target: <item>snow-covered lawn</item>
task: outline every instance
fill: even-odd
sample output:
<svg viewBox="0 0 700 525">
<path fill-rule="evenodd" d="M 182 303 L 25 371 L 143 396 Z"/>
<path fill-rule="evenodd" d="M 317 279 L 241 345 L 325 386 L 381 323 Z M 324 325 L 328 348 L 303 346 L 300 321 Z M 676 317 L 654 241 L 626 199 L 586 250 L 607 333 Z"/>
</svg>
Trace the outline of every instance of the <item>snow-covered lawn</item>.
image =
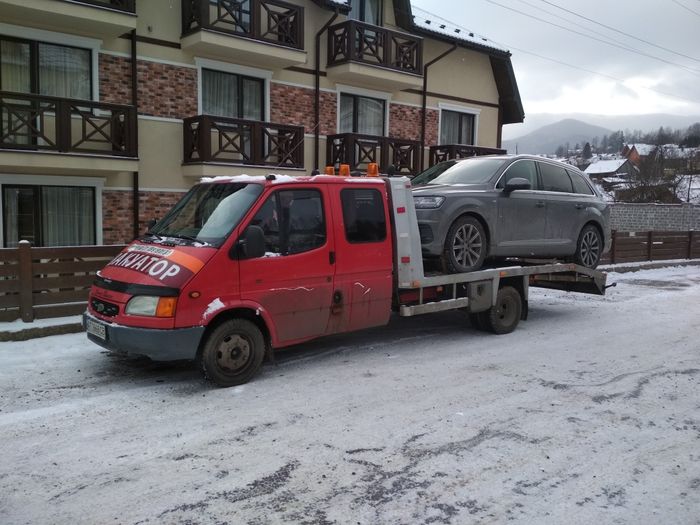
<svg viewBox="0 0 700 525">
<path fill-rule="evenodd" d="M 700 507 L 700 267 L 686 267 L 610 275 L 619 284 L 605 298 L 532 290 L 530 318 L 515 333 L 501 337 L 473 331 L 460 313 L 394 320 L 388 327 L 314 342 L 286 352 L 250 384 L 232 389 L 211 389 L 189 365 L 160 365 L 108 355 L 77 334 L 0 345 L 0 523 L 33 523 L 231 523 L 359 523 L 363 524 L 504 522 L 510 519 L 523 523 L 697 523 Z"/>
</svg>

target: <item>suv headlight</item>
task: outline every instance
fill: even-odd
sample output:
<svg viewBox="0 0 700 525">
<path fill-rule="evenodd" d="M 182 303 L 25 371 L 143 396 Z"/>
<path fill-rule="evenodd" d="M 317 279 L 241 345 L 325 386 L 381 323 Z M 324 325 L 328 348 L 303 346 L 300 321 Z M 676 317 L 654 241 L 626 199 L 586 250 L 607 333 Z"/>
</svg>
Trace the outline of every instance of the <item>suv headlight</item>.
<svg viewBox="0 0 700 525">
<path fill-rule="evenodd" d="M 176 297 L 140 296 L 134 296 L 128 302 L 125 310 L 125 314 L 134 315 L 160 317 L 173 317 L 175 313 L 175 309 L 177 301 Z"/>
<path fill-rule="evenodd" d="M 415 196 L 414 199 L 414 204 L 416 209 L 434 209 L 438 208 L 442 205 L 445 200 L 445 196 Z"/>
</svg>

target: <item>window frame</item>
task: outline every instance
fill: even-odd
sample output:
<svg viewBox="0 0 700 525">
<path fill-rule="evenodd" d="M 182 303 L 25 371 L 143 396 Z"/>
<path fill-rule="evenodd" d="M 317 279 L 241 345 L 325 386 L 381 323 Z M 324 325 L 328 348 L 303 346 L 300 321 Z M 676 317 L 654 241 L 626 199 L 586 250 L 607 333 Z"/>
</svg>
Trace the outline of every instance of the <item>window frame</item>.
<svg viewBox="0 0 700 525">
<path fill-rule="evenodd" d="M 531 187 L 530 190 L 520 190 L 523 191 L 540 191 L 541 185 L 539 165 L 538 161 L 531 159 L 525 158 L 523 159 L 517 159 L 507 166 L 498 178 L 494 186 L 494 189 L 499 190 L 504 190 L 506 181 L 508 180 L 504 180 L 511 167 L 518 163 L 525 162 L 533 162 L 535 169 L 535 187 Z M 499 188 L 499 184 L 500 184 L 503 179 L 504 183 L 504 188 Z"/>
<path fill-rule="evenodd" d="M 46 247 L 43 228 L 43 205 L 42 188 L 55 188 L 88 189 L 92 191 L 93 208 L 92 212 L 92 222 L 94 230 L 93 242 L 85 245 L 86 246 L 96 245 L 98 242 L 97 199 L 98 190 L 95 186 L 81 185 L 53 184 L 32 184 L 2 183 L 0 186 L 0 195 L 2 210 L 2 247 L 7 248 L 8 231 L 7 230 L 8 225 L 5 219 L 5 196 L 7 191 L 13 189 L 32 189 L 33 193 L 33 213 L 36 226 L 35 239 L 33 246 L 40 247 Z"/>
<path fill-rule="evenodd" d="M 347 18 L 370 24 L 366 20 L 368 0 L 359 0 L 360 4 L 360 9 L 357 15 L 358 15 L 356 19 L 353 15 L 352 10 L 351 10 Z M 383 26 L 384 20 L 384 0 L 376 0 L 378 4 L 378 19 L 376 24 L 371 24 L 379 27 Z"/>
<path fill-rule="evenodd" d="M 56 97 L 55 95 L 44 95 L 40 94 L 41 86 L 39 48 L 41 44 L 71 49 L 75 49 L 88 52 L 90 56 L 89 67 L 89 76 L 91 80 L 89 87 L 90 93 L 88 99 L 76 99 L 79 100 L 89 100 L 93 101 L 97 100 L 95 90 L 95 85 L 93 81 L 95 74 L 95 66 L 93 58 L 94 50 L 89 48 L 61 43 L 23 38 L 12 36 L 8 36 L 0 32 L 0 46 L 2 46 L 2 41 L 9 41 L 29 45 L 29 62 L 30 90 L 28 94 L 43 96 L 51 96 Z M 2 86 L 2 70 L 0 67 L 0 86 Z M 66 98 L 73 99 L 72 97 L 57 97 L 58 98 Z"/>
<path fill-rule="evenodd" d="M 90 84 L 91 100 L 97 103 L 100 99 L 99 72 L 99 57 L 101 50 L 102 40 L 88 37 L 73 35 L 46 30 L 14 25 L 0 22 L 0 37 L 18 41 L 33 42 L 70 47 L 88 50 L 90 52 L 91 76 Z M 30 93 L 38 95 L 38 91 L 34 90 Z"/>
<path fill-rule="evenodd" d="M 365 135 L 359 132 L 359 118 L 358 105 L 360 99 L 367 99 L 380 102 L 382 103 L 382 122 L 382 132 L 377 136 L 385 136 L 388 125 L 387 113 L 388 107 L 387 100 L 382 98 L 378 98 L 361 94 L 345 92 L 339 92 L 338 119 L 338 132 L 342 134 L 346 133 L 359 134 Z M 340 131 L 341 111 L 341 106 L 343 97 L 350 97 L 352 100 L 352 131 Z"/>
<path fill-rule="evenodd" d="M 560 194 L 564 193 L 567 194 L 575 194 L 573 190 L 573 183 L 568 175 L 568 171 L 565 167 L 554 164 L 541 161 L 537 161 L 538 165 L 540 191 L 551 193 Z M 545 189 L 544 178 L 542 167 L 546 165 L 562 170 L 566 176 L 566 180 L 570 183 L 571 187 L 571 191 L 564 191 Z"/>
<path fill-rule="evenodd" d="M 572 186 L 574 194 L 581 195 L 596 196 L 595 192 L 589 183 L 586 179 L 586 177 L 569 169 L 566 169 L 568 175 L 572 182 Z M 588 189 L 588 193 L 581 193 L 576 190 L 576 186 L 574 182 L 574 178 L 577 178 L 582 181 L 583 185 Z"/>
<path fill-rule="evenodd" d="M 443 144 L 442 139 L 443 111 L 445 111 L 469 115 L 473 116 L 473 128 L 472 133 L 473 135 L 471 144 L 464 144 L 462 145 L 478 146 L 479 125 L 481 109 L 467 106 L 461 106 L 440 102 L 438 105 L 439 110 L 438 135 L 438 145 L 449 145 L 453 143 Z M 460 135 L 461 133 L 461 126 L 460 128 Z"/>
<path fill-rule="evenodd" d="M 204 72 L 207 71 L 231 76 L 236 78 L 236 85 L 238 94 L 237 107 L 237 116 L 221 115 L 215 115 L 205 112 L 203 106 L 204 100 L 202 95 L 202 103 L 201 114 L 210 114 L 217 117 L 232 118 L 247 120 L 258 120 L 263 122 L 266 120 L 267 108 L 266 98 L 265 79 L 233 72 L 216 70 L 208 67 L 201 68 L 201 90 L 203 94 L 203 84 L 205 76 Z M 260 83 L 260 94 L 261 106 L 259 114 L 260 119 L 250 119 L 243 117 L 244 99 L 243 95 L 244 93 L 243 84 L 245 80 L 252 80 Z"/>
</svg>

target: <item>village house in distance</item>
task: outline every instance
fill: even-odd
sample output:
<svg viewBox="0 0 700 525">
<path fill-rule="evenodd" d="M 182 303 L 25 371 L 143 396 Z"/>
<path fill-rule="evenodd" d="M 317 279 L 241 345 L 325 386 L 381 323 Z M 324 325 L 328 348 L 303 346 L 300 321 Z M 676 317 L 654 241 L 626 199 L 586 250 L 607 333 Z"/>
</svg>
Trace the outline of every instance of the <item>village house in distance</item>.
<svg viewBox="0 0 700 525">
<path fill-rule="evenodd" d="M 326 0 L 249 0 L 235 3 L 221 0 L 0 0 L 0 180 L 3 247 L 14 247 L 24 238 L 37 247 L 124 243 L 144 231 L 148 221 L 162 216 L 182 194 L 203 176 L 280 173 L 301 174 L 329 165 L 350 164 L 352 170 L 363 170 L 369 162 L 378 162 L 382 171 L 393 165 L 399 173 L 410 174 L 446 158 L 499 151 L 502 125 L 525 119 L 509 52 L 481 36 L 450 25 L 414 7 L 406 0 L 353 0 L 348 4 Z"/>
</svg>

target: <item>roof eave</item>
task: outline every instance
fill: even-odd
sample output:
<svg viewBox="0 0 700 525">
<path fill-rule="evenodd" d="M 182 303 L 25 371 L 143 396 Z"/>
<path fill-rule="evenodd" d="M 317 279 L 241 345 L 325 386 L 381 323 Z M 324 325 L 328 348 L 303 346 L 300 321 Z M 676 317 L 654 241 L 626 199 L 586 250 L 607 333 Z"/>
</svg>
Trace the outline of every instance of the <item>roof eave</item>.
<svg viewBox="0 0 700 525">
<path fill-rule="evenodd" d="M 338 10 L 339 13 L 346 15 L 350 12 L 351 8 L 349 4 L 341 4 L 337 2 L 330 0 L 313 0 L 314 3 L 323 8 L 329 10 L 334 11 Z"/>
<path fill-rule="evenodd" d="M 413 20 L 410 0 L 394 0 L 394 6 L 396 22 L 399 27 L 411 33 L 441 41 L 489 55 L 499 94 L 499 104 L 502 110 L 502 124 L 522 123 L 525 117 L 524 110 L 511 60 L 511 53 L 475 43 L 459 39 L 451 38 L 447 35 L 435 31 L 431 31 L 416 25 Z"/>
</svg>

